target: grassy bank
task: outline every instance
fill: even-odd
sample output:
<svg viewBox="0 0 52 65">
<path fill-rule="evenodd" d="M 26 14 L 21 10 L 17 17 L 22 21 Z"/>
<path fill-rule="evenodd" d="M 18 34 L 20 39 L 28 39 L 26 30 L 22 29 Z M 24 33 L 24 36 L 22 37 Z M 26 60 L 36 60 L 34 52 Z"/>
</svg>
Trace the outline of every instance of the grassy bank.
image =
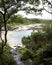
<svg viewBox="0 0 52 65">
<path fill-rule="evenodd" d="M 52 20 L 48 20 L 38 19 L 31 19 L 23 18 L 23 17 L 19 15 L 16 15 L 12 17 L 11 18 L 8 22 L 8 24 L 7 22 L 8 27 L 21 26 L 26 25 L 39 23 L 42 24 L 52 23 Z"/>
<path fill-rule="evenodd" d="M 32 20 L 27 21 L 29 20 L 25 21 L 22 23 L 11 22 L 7 24 L 9 27 L 20 26 L 33 24 L 48 24 L 52 23 L 52 20 L 36 20 L 38 21 Z"/>
</svg>

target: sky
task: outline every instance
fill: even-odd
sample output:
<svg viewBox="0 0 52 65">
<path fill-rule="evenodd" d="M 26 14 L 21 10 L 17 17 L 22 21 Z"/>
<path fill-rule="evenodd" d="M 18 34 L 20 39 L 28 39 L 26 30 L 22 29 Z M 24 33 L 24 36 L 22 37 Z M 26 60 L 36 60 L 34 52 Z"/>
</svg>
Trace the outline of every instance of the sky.
<svg viewBox="0 0 52 65">
<path fill-rule="evenodd" d="M 26 18 L 30 18 L 29 19 L 33 18 L 44 19 L 52 19 L 52 15 L 45 11 L 42 11 L 42 15 L 41 15 L 29 14 L 25 15 L 27 14 L 23 11 L 20 11 L 16 14 L 19 14 Z"/>
<path fill-rule="evenodd" d="M 26 14 L 25 11 L 19 11 L 17 14 L 21 15 L 26 18 L 30 18 L 29 19 L 33 18 L 46 19 L 52 19 L 52 14 L 49 13 L 44 10 L 43 12 L 42 10 L 42 15 L 29 14 Z M 34 6 L 27 3 L 25 6 L 26 7 L 30 7 L 28 6 L 32 7 Z M 38 8 L 42 8 L 42 1 L 41 3 Z M 48 0 L 51 2 L 52 0 Z M 47 7 L 47 6 L 48 5 L 44 6 Z M 1 12 L 1 8 L 0 10 Z M 41 1 L 42 0 L 40 0 L 40 1 Z M 22 1 L 22 3 L 23 3 L 23 2 Z M 49 11 L 49 8 L 48 9 Z M 51 9 L 51 11 L 52 11 L 52 10 Z"/>
<path fill-rule="evenodd" d="M 29 14 L 26 15 L 25 11 L 20 11 L 16 14 L 19 14 L 26 18 L 30 18 L 29 19 L 33 18 L 46 19 L 52 19 L 52 14 L 49 13 L 44 10 L 43 12 L 42 10 L 42 15 Z M 38 8 L 42 8 L 43 7 L 42 4 L 41 0 L 40 1 L 41 3 Z M 27 3 L 25 7 L 31 6 L 32 7 L 34 6 L 29 4 L 28 4 Z M 47 5 L 44 6 L 47 8 L 48 11 L 49 9 L 47 6 Z M 50 0 L 49 0 L 50 2 L 52 1 Z M 52 10 L 51 9 L 51 11 L 52 11 Z"/>
</svg>

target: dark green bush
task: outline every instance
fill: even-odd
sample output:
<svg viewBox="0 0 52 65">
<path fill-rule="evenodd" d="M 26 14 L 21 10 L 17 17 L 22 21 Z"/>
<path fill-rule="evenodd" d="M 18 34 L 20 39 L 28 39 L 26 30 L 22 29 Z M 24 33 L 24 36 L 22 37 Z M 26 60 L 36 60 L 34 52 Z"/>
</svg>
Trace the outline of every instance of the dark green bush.
<svg viewBox="0 0 52 65">
<path fill-rule="evenodd" d="M 43 28 L 43 32 L 35 32 L 37 33 L 33 32 L 30 36 L 26 37 L 25 36 L 22 40 L 23 44 L 25 44 L 27 49 L 31 50 L 29 51 L 32 52 L 33 52 L 33 59 L 30 59 L 33 61 L 32 65 L 52 65 L 52 24 L 48 25 L 48 24 Z M 28 58 L 29 60 L 29 56 L 27 55 L 29 55 L 26 51 L 26 54 L 25 52 L 22 58 L 23 60 L 23 58 L 27 60 Z M 25 55 L 26 55 L 26 56 L 25 57 Z M 31 53 L 30 53 L 30 54 L 31 54 Z"/>
<path fill-rule="evenodd" d="M 4 50 L 2 54 L 1 55 L 2 49 L 1 42 L 0 44 L 0 65 L 12 65 L 10 64 L 15 65 L 16 65 L 16 63 L 13 59 L 12 55 L 10 53 L 10 48 L 7 44 L 4 48 Z"/>
<path fill-rule="evenodd" d="M 33 56 L 34 56 L 32 52 L 31 51 L 27 49 L 23 54 L 22 56 L 22 60 L 26 60 L 29 59 L 33 60 Z"/>
<path fill-rule="evenodd" d="M 38 32 L 35 33 L 34 31 L 31 35 L 32 36 L 24 37 L 22 39 L 22 43 L 25 44 L 28 49 L 31 49 L 31 51 L 34 51 L 41 47 L 45 45 L 46 42 L 47 44 L 47 40 L 46 33 Z"/>
<path fill-rule="evenodd" d="M 47 35 L 47 39 L 50 41 L 52 41 L 52 22 L 51 24 L 47 24 L 43 29 Z"/>
</svg>

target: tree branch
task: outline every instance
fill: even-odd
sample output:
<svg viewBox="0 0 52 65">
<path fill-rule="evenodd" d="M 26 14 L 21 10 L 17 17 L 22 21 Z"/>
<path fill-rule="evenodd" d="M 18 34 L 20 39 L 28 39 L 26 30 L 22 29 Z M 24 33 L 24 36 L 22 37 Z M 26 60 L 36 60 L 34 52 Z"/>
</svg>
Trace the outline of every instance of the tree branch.
<svg viewBox="0 0 52 65">
<path fill-rule="evenodd" d="M 52 3 L 51 2 L 47 0 L 48 4 L 50 4 L 52 7 Z"/>
<path fill-rule="evenodd" d="M 52 14 L 52 12 L 50 12 L 44 8 L 45 11 L 51 14 Z"/>
<path fill-rule="evenodd" d="M 4 14 L 0 11 L 0 12 L 3 16 Z"/>
</svg>

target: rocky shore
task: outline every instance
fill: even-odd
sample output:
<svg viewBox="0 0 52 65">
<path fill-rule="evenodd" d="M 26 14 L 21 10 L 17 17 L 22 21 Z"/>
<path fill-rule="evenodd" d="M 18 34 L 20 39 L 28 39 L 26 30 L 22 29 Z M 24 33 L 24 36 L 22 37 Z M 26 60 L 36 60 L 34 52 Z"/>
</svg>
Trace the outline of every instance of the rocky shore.
<svg viewBox="0 0 52 65">
<path fill-rule="evenodd" d="M 17 26 L 9 28 L 7 28 L 8 31 L 12 31 L 17 29 L 18 30 L 25 30 L 36 29 L 41 29 L 42 28 L 41 25 L 43 24 L 30 24 L 32 25 L 27 25 L 21 26 Z M 4 28 L 1 30 L 4 31 Z"/>
<path fill-rule="evenodd" d="M 41 29 L 41 27 L 42 29 L 41 24 L 30 24 L 32 25 L 27 25 L 21 26 L 17 26 L 11 29 L 12 30 L 17 30 L 15 29 L 21 30 L 25 30 L 36 29 Z"/>
</svg>

